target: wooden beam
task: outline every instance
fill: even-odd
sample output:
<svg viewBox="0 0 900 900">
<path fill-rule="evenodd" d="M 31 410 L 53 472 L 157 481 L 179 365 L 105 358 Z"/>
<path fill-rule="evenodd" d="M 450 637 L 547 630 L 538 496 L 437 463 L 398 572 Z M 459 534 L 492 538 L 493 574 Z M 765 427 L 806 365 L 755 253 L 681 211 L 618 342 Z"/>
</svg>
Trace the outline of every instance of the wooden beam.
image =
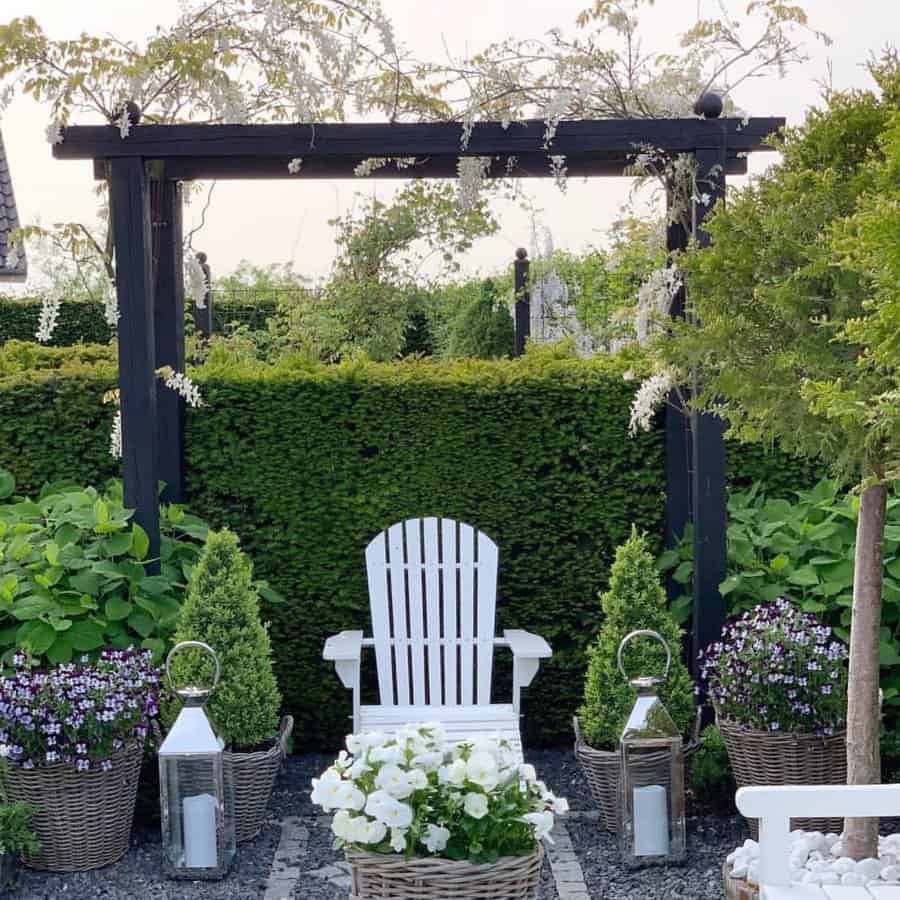
<svg viewBox="0 0 900 900">
<path fill-rule="evenodd" d="M 719 638 L 725 619 L 725 601 L 719 591 L 719 585 L 726 575 L 727 563 L 727 517 L 725 423 L 714 415 L 693 413 L 691 419 L 692 441 L 692 496 L 694 563 L 693 592 L 693 659 L 704 648 Z M 709 245 L 710 237 L 702 228 L 703 221 L 717 200 L 725 202 L 724 144 L 718 149 L 705 149 L 697 152 L 697 179 L 699 192 L 711 195 L 709 204 L 695 203 L 693 211 L 693 229 L 700 246 Z"/>
<path fill-rule="evenodd" d="M 154 299 L 155 368 L 166 366 L 183 373 L 185 366 L 183 257 L 183 212 L 181 183 L 166 178 L 163 171 L 160 184 L 161 200 L 157 218 L 152 224 L 156 232 L 159 251 L 156 267 L 156 279 Z M 166 502 L 181 502 L 185 501 L 184 400 L 157 378 L 157 453 L 159 478 L 165 485 L 162 499 Z"/>
<path fill-rule="evenodd" d="M 783 118 L 735 119 L 683 119 L 609 119 L 560 122 L 551 147 L 544 146 L 545 123 L 537 120 L 515 123 L 506 128 L 496 121 L 476 124 L 464 151 L 461 146 L 462 126 L 456 123 L 375 123 L 232 125 L 141 125 L 133 127 L 128 138 L 123 140 L 114 126 L 73 126 L 63 129 L 63 142 L 52 146 L 56 159 L 100 159 L 134 155 L 170 161 L 177 159 L 210 160 L 239 159 L 244 175 L 257 167 L 278 163 L 272 177 L 292 178 L 286 167 L 289 160 L 300 156 L 308 169 L 316 159 L 399 157 L 447 157 L 454 160 L 461 155 L 480 156 L 565 155 L 570 168 L 575 161 L 597 154 L 623 163 L 641 147 L 648 145 L 673 153 L 718 146 L 724 134 L 730 154 L 768 149 L 765 139 L 785 125 Z"/>
<path fill-rule="evenodd" d="M 134 519 L 148 534 L 150 541 L 150 558 L 158 558 L 160 545 L 158 491 L 158 468 L 156 450 L 156 420 L 157 406 L 151 246 L 152 239 L 148 182 L 141 159 L 133 157 L 111 160 L 110 202 L 115 244 L 116 286 L 120 316 L 118 331 L 119 379 L 122 424 L 124 504 L 135 509 Z"/>
</svg>

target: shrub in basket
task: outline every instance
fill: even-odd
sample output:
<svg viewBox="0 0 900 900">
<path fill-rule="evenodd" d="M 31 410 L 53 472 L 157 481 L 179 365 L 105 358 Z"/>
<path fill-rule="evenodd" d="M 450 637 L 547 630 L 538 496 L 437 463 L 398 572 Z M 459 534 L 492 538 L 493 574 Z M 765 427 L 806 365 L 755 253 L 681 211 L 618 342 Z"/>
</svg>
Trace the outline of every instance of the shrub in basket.
<svg viewBox="0 0 900 900">
<path fill-rule="evenodd" d="M 845 716 L 847 693 L 847 647 L 814 615 L 803 611 L 785 597 L 757 607 L 725 626 L 721 638 L 700 654 L 700 673 L 707 686 L 738 786 L 757 784 L 837 784 L 846 781 Z M 794 820 L 795 827 L 821 831 L 840 830 L 839 820 Z"/>
<path fill-rule="evenodd" d="M 281 697 L 272 668 L 272 653 L 268 631 L 261 621 L 258 593 L 253 581 L 251 562 L 241 550 L 236 536 L 228 530 L 210 534 L 191 575 L 175 641 L 199 640 L 214 648 L 221 666 L 221 681 L 205 707 L 227 745 L 235 791 L 235 819 L 238 840 L 251 840 L 260 829 L 293 722 L 286 716 L 278 727 Z M 172 661 L 173 676 L 178 683 L 207 682 L 211 676 L 209 657 L 184 652 Z M 175 703 L 168 705 L 166 718 L 174 719 L 177 711 Z"/>
<path fill-rule="evenodd" d="M 352 895 L 360 900 L 389 896 L 398 900 L 450 900 L 486 896 L 523 900 L 534 897 L 539 886 L 542 855 L 541 841 L 554 826 L 554 814 L 567 812 L 568 802 L 554 796 L 538 778 L 532 765 L 521 765 L 506 741 L 484 738 L 453 744 L 448 743 L 440 724 L 408 725 L 389 738 L 377 732 L 348 736 L 347 748 L 321 777 L 313 780 L 312 801 L 327 811 L 335 811 L 331 827 L 338 847 L 343 847 L 352 872 Z"/>
<path fill-rule="evenodd" d="M 28 804 L 20 802 L 11 803 L 7 802 L 5 788 L 6 770 L 5 759 L 0 769 L 0 782 L 4 786 L 0 792 L 0 896 L 16 874 L 18 855 L 24 852 L 37 852 L 40 848 L 40 843 L 30 826 L 33 810 Z"/>
<path fill-rule="evenodd" d="M 105 650 L 95 663 L 85 658 L 74 664 L 64 664 L 44 672 L 31 670 L 24 652 L 14 656 L 14 674 L 0 679 L 0 753 L 7 761 L 6 793 L 11 801 L 30 804 L 33 809 L 32 825 L 41 848 L 23 847 L 23 860 L 33 867 L 58 871 L 74 871 L 106 866 L 127 851 L 143 750 L 151 719 L 157 715 L 159 678 L 149 650 Z"/>
<path fill-rule="evenodd" d="M 604 826 L 612 832 L 616 829 L 619 777 L 618 741 L 638 694 L 618 671 L 617 656 L 622 639 L 631 632 L 640 629 L 650 629 L 659 633 L 672 649 L 672 662 L 668 677 L 660 689 L 660 697 L 682 734 L 688 733 L 694 720 L 693 683 L 681 658 L 682 632 L 667 611 L 666 598 L 654 560 L 648 549 L 646 539 L 633 528 L 629 539 L 617 549 L 611 570 L 609 589 L 600 597 L 605 619 L 595 643 L 589 648 L 583 703 L 575 720 L 576 752 L 601 813 Z M 665 650 L 654 640 L 634 640 L 624 651 L 624 665 L 629 674 L 661 674 L 665 665 Z"/>
</svg>

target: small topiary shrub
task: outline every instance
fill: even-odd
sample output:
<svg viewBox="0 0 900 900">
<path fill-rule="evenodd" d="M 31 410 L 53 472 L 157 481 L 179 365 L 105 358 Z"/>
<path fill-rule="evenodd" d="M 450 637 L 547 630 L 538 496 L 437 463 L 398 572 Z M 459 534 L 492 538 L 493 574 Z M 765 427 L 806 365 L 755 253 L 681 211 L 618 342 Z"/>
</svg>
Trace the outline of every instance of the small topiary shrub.
<svg viewBox="0 0 900 900">
<path fill-rule="evenodd" d="M 238 750 L 253 748 L 273 737 L 277 730 L 281 696 L 273 673 L 270 637 L 260 618 L 259 599 L 253 583 L 251 561 L 241 550 L 236 536 L 226 529 L 209 535 L 199 559 L 191 574 L 176 641 L 199 640 L 215 649 L 221 668 L 221 679 L 206 708 L 228 746 Z M 176 657 L 171 666 L 176 683 L 208 682 L 211 664 L 207 657 L 185 652 Z"/>
<path fill-rule="evenodd" d="M 659 633 L 672 649 L 672 662 L 668 677 L 660 689 L 660 696 L 681 733 L 687 732 L 694 717 L 693 685 L 687 669 L 681 659 L 682 632 L 668 613 L 665 594 L 645 536 L 633 526 L 630 538 L 617 548 L 608 590 L 600 598 L 605 619 L 596 641 L 589 649 L 583 706 L 578 710 L 583 733 L 590 745 L 598 749 L 614 750 L 636 698 L 636 692 L 618 671 L 617 654 L 622 639 L 630 632 L 639 629 L 650 629 Z M 629 644 L 624 654 L 625 669 L 631 676 L 663 673 L 666 652 L 656 640 L 638 639 Z"/>
<path fill-rule="evenodd" d="M 716 725 L 708 725 L 701 734 L 699 747 L 690 760 L 690 783 L 694 796 L 700 801 L 716 801 L 726 796 L 732 797 L 735 787 L 726 745 L 719 729 Z"/>
</svg>

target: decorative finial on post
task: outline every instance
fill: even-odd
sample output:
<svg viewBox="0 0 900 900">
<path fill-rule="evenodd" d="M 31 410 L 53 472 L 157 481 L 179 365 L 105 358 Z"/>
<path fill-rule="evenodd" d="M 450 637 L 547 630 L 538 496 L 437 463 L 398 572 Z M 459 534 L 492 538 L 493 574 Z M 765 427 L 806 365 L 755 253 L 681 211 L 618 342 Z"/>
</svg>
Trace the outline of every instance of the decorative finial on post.
<svg viewBox="0 0 900 900">
<path fill-rule="evenodd" d="M 522 261 L 528 258 L 528 253 L 525 248 L 519 247 L 521 248 L 516 249 L 515 254 L 516 259 Z"/>
<path fill-rule="evenodd" d="M 694 112 L 699 116 L 709 119 L 713 119 L 717 118 L 722 114 L 724 106 L 723 100 L 721 96 L 715 93 L 703 93 L 694 104 Z"/>
</svg>

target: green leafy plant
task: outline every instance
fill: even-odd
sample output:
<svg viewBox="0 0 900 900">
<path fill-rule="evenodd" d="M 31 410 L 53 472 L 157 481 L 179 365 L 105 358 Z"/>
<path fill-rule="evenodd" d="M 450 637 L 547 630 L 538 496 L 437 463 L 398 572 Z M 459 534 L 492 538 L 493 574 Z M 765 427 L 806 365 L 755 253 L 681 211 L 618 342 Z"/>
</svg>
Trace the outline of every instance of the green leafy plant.
<svg viewBox="0 0 900 900">
<path fill-rule="evenodd" d="M 191 574 L 176 641 L 200 640 L 214 649 L 219 659 L 222 677 L 207 706 L 223 737 L 237 750 L 250 749 L 273 737 L 277 728 L 281 697 L 272 668 L 271 645 L 267 629 L 260 620 L 259 599 L 253 582 L 251 561 L 240 549 L 237 537 L 226 529 L 209 535 L 196 566 Z M 207 657 L 194 656 L 185 651 L 173 660 L 173 677 L 176 683 L 197 683 L 209 678 L 211 662 Z"/>
<path fill-rule="evenodd" d="M 495 283 L 487 278 L 482 284 L 479 296 L 467 305 L 461 308 L 450 326 L 448 353 L 450 357 L 466 357 L 493 358 L 512 355 L 515 348 L 515 331 L 512 318 L 506 305 L 498 300 Z"/>
<path fill-rule="evenodd" d="M 69 484 L 47 485 L 35 499 L 11 498 L 16 485 L 10 473 L 0 470 L 0 524 L 0 651 L 7 666 L 17 649 L 25 649 L 36 662 L 53 664 L 70 662 L 74 656 L 111 646 L 123 649 L 135 644 L 151 651 L 157 661 L 164 655 L 177 624 L 185 582 L 208 527 L 178 506 L 162 507 L 162 540 L 158 574 L 150 573 L 149 538 L 122 503 L 120 484 L 110 483 L 104 492 Z"/>
<path fill-rule="evenodd" d="M 694 718 L 693 683 L 680 655 L 682 633 L 666 609 L 666 598 L 645 537 L 633 527 L 630 538 L 618 548 L 611 572 L 609 589 L 602 595 L 601 602 L 605 619 L 595 644 L 589 648 L 583 703 L 579 711 L 581 726 L 588 743 L 599 749 L 614 749 L 637 696 L 636 690 L 618 672 L 617 657 L 620 644 L 630 632 L 640 629 L 652 629 L 662 636 L 672 651 L 671 669 L 660 689 L 660 696 L 677 726 L 685 734 Z M 645 638 L 629 643 L 623 655 L 624 669 L 631 677 L 662 674 L 665 660 L 665 649 L 655 640 Z"/>
<path fill-rule="evenodd" d="M 34 811 L 34 807 L 21 802 L 9 803 L 0 801 L 0 855 L 7 853 L 13 853 L 18 854 L 22 852 L 35 853 L 41 849 L 41 843 L 31 829 L 30 824 Z"/>
<path fill-rule="evenodd" d="M 708 725 L 701 733 L 698 748 L 690 758 L 690 784 L 695 797 L 703 801 L 716 801 L 724 796 L 733 794 L 735 784 L 726 747 L 721 733 L 716 725 Z"/>
<path fill-rule="evenodd" d="M 796 490 L 793 500 L 769 497 L 761 484 L 729 494 L 728 559 L 727 577 L 719 587 L 732 614 L 749 610 L 784 595 L 795 600 L 803 611 L 817 614 L 845 642 L 849 642 L 859 497 L 841 490 L 835 481 L 824 479 L 809 490 Z M 887 500 L 883 566 L 883 611 L 880 635 L 881 686 L 885 710 L 895 713 L 900 707 L 900 498 L 894 485 Z M 684 586 L 687 592 L 672 602 L 672 613 L 682 623 L 690 617 L 690 590 L 693 574 L 692 545 L 689 532 L 680 544 L 659 556 L 658 567 Z"/>
</svg>

